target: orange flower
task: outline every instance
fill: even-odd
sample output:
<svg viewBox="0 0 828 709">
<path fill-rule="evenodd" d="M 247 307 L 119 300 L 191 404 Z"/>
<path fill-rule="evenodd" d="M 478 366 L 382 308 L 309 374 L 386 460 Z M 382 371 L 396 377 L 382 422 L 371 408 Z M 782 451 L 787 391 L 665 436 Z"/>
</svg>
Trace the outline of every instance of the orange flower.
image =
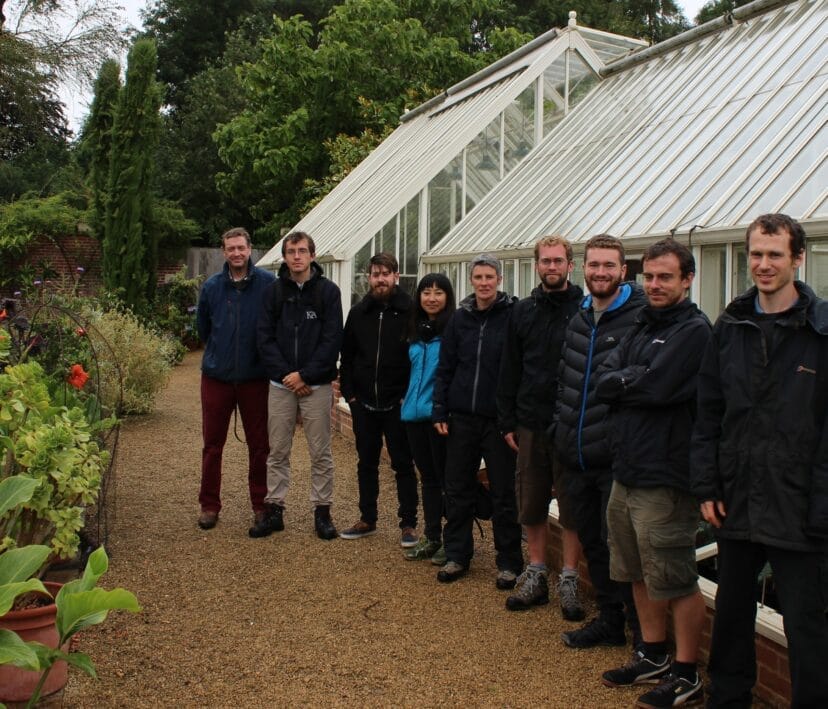
<svg viewBox="0 0 828 709">
<path fill-rule="evenodd" d="M 89 379 L 89 375 L 80 364 L 76 364 L 71 367 L 69 376 L 67 378 L 68 383 L 77 389 L 81 389 Z"/>
</svg>

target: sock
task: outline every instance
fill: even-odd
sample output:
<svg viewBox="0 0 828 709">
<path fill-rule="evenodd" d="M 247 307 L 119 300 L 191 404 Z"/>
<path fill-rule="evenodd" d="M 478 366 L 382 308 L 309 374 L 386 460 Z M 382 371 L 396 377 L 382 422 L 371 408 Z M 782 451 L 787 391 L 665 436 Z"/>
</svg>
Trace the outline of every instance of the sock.
<svg viewBox="0 0 828 709">
<path fill-rule="evenodd" d="M 667 655 L 667 649 L 666 640 L 655 642 L 647 642 L 642 640 L 638 648 L 644 655 L 647 658 L 654 661 L 659 660 L 663 660 Z"/>
<path fill-rule="evenodd" d="M 697 667 L 696 663 L 681 662 L 675 661 L 672 664 L 672 673 L 679 677 L 687 680 L 688 682 L 695 683 L 698 677 L 697 672 Z"/>
<path fill-rule="evenodd" d="M 547 567 L 545 563 L 530 563 L 527 568 L 529 570 L 536 571 L 540 573 L 547 573 Z"/>
<path fill-rule="evenodd" d="M 573 577 L 578 578 L 578 573 L 577 569 L 566 567 L 562 568 L 561 576 L 566 577 Z"/>
</svg>

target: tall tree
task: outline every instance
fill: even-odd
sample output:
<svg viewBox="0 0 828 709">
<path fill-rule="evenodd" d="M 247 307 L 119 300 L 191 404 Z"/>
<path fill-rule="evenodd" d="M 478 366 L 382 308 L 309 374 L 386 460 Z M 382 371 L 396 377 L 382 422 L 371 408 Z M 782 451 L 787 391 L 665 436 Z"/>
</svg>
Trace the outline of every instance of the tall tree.
<svg viewBox="0 0 828 709">
<path fill-rule="evenodd" d="M 157 58 L 154 40 L 142 39 L 135 42 L 128 55 L 125 85 L 120 93 L 113 123 L 109 186 L 103 254 L 103 273 L 106 286 L 117 293 L 129 306 L 141 308 L 154 293 L 157 267 L 157 239 L 152 226 L 152 187 L 154 175 L 154 158 L 159 129 L 160 88 L 155 78 Z"/>
<path fill-rule="evenodd" d="M 88 118 L 83 128 L 79 151 L 88 155 L 89 184 L 92 195 L 92 225 L 99 238 L 103 237 L 106 218 L 106 205 L 108 201 L 112 139 L 112 131 L 119 92 L 121 92 L 120 65 L 115 59 L 107 59 L 102 64 L 94 85 L 94 95 Z"/>
</svg>

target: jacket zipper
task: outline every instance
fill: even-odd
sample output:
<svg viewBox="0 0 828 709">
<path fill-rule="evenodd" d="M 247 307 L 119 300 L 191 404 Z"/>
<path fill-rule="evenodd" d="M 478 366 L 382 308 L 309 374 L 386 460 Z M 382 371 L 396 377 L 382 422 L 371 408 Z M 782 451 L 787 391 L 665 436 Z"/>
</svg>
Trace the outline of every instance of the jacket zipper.
<svg viewBox="0 0 828 709">
<path fill-rule="evenodd" d="M 582 435 L 586 406 L 588 385 L 591 374 L 591 363 L 593 356 L 595 337 L 597 330 L 597 326 L 593 325 L 590 337 L 590 341 L 585 371 L 581 401 L 581 407 L 578 424 L 577 435 L 578 457 L 579 463 L 582 470 L 586 470 L 582 453 Z"/>
<path fill-rule="evenodd" d="M 479 381 L 480 367 L 480 362 L 484 330 L 488 319 L 484 319 L 484 320 L 480 327 L 479 331 L 476 364 L 475 374 L 473 387 L 472 406 L 472 413 L 476 412 L 476 406 L 477 390 Z"/>
<path fill-rule="evenodd" d="M 422 360 L 420 377 L 418 382 L 417 393 L 415 408 L 415 415 L 419 417 L 418 409 L 421 402 L 422 386 L 423 383 L 426 365 L 427 347 L 424 342 L 420 342 L 419 344 L 422 350 L 422 355 L 421 353 Z"/>
<path fill-rule="evenodd" d="M 375 376 L 374 380 L 375 400 L 375 406 L 379 408 L 378 378 L 379 364 L 380 358 L 381 338 L 383 317 L 385 311 L 381 310 L 379 314 L 378 323 L 378 331 L 377 346 L 375 364 Z"/>
</svg>

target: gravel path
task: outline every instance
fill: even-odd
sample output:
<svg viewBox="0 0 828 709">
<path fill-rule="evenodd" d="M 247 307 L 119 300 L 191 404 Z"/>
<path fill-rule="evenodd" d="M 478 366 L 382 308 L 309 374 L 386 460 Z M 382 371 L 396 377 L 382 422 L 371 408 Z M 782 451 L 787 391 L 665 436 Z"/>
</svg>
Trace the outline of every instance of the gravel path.
<svg viewBox="0 0 828 709">
<path fill-rule="evenodd" d="M 287 530 L 265 539 L 248 539 L 247 528 L 251 520 L 245 482 L 246 449 L 231 437 L 225 452 L 224 507 L 218 527 L 205 533 L 196 526 L 200 452 L 199 354 L 191 354 L 176 370 L 153 415 L 130 419 L 123 428 L 118 461 L 117 516 L 110 540 L 111 565 L 104 586 L 121 585 L 135 592 L 144 609 L 140 615 L 112 614 L 105 624 L 83 634 L 79 649 L 90 654 L 99 672 L 98 682 L 73 671 L 64 698 L 65 707 L 176 707 L 363 706 L 609 707 L 633 705 L 639 689 L 605 689 L 599 681 L 600 672 L 627 659 L 626 647 L 579 651 L 565 648 L 558 635 L 572 626 L 562 621 L 556 603 L 521 614 L 504 610 L 505 593 L 495 590 L 491 533 L 487 525 L 469 576 L 452 585 L 440 585 L 435 580 L 436 566 L 402 559 L 394 512 L 392 471 L 382 468 L 379 533 L 363 540 L 322 542 L 313 535 L 306 448 L 300 431 L 294 447 L 295 476 L 285 517 Z M 335 521 L 341 529 L 357 519 L 354 447 L 345 437 L 335 436 L 333 453 L 337 466 Z"/>
</svg>

